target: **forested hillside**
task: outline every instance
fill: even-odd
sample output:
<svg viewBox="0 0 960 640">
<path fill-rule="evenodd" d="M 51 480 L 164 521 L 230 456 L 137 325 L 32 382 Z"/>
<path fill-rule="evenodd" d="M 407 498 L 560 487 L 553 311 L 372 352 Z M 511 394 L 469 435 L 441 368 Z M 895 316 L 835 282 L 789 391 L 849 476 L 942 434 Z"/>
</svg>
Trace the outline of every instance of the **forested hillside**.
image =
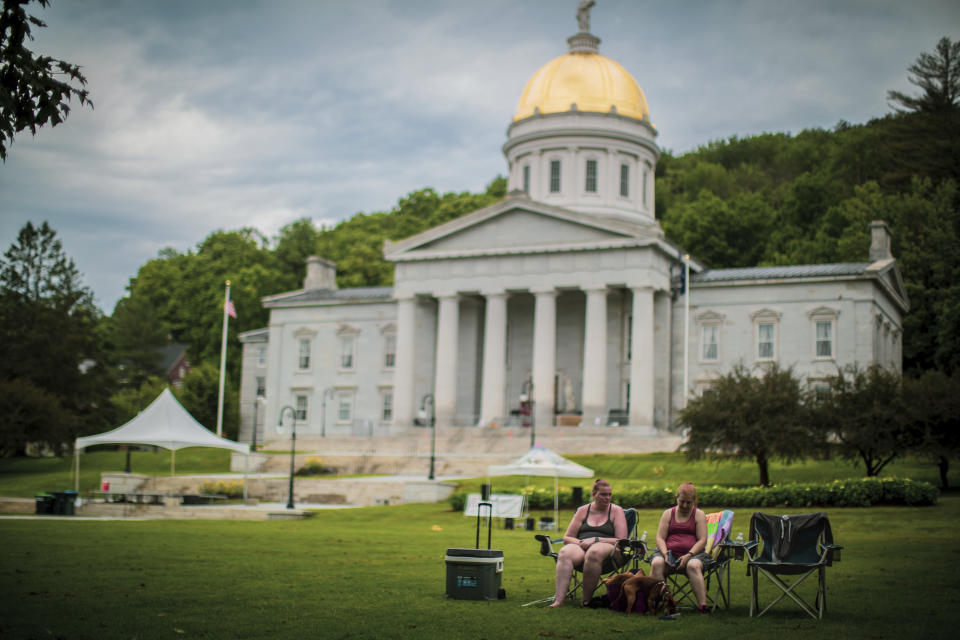
<svg viewBox="0 0 960 640">
<path fill-rule="evenodd" d="M 923 92 L 918 98 L 889 93 L 895 112 L 864 124 L 839 123 L 832 129 L 758 135 L 712 141 L 692 153 L 661 155 L 656 174 L 656 216 L 669 238 L 712 268 L 866 261 L 871 220 L 885 220 L 893 233 L 893 251 L 904 277 L 911 308 L 904 322 L 904 371 L 912 377 L 936 368 L 948 374 L 960 370 L 960 116 L 960 45 L 943 38 L 936 58 L 924 53 L 909 70 Z M 28 262 L 47 259 L 66 264 L 52 229 L 42 230 L 49 255 L 25 245 L 11 247 L 2 266 L 2 328 L 7 344 L 24 344 L 24 352 L 39 363 L 95 361 L 99 394 L 114 393 L 111 402 L 79 407 L 69 399 L 81 396 L 83 384 L 53 388 L 42 374 L 26 379 L 22 359 L 9 360 L 0 380 L 0 405 L 7 413 L 28 416 L 10 433 L 23 433 L 34 414 L 24 397 L 50 407 L 43 393 L 63 398 L 59 405 L 80 417 L 70 429 L 89 433 L 132 416 L 159 387 L 155 348 L 170 340 L 187 344 L 194 371 L 180 393 L 189 397 L 188 407 L 202 422 L 215 413 L 215 392 L 225 280 L 230 280 L 238 318 L 229 325 L 227 425 L 235 422 L 240 349 L 236 333 L 266 326 L 269 317 L 259 302 L 262 297 L 302 286 L 306 257 L 316 254 L 337 263 L 340 288 L 391 284 L 394 271 L 381 255 L 384 240 L 399 240 L 503 199 L 507 181 L 497 176 L 482 193 L 437 193 L 429 187 L 412 192 L 386 212 L 358 213 L 329 228 L 319 228 L 309 219 L 296 220 L 271 239 L 254 229 L 216 231 L 187 252 L 167 249 L 140 267 L 111 316 L 98 318 L 80 282 L 54 283 L 52 295 L 28 295 L 21 273 L 45 273 Z M 61 335 L 78 334 L 68 340 L 21 342 L 14 338 L 36 323 L 43 309 L 64 320 Z M 65 346 L 95 344 L 70 354 L 61 353 Z M 75 300 L 67 313 L 59 310 L 64 299 Z M 21 236 L 36 244 L 36 228 Z"/>
</svg>

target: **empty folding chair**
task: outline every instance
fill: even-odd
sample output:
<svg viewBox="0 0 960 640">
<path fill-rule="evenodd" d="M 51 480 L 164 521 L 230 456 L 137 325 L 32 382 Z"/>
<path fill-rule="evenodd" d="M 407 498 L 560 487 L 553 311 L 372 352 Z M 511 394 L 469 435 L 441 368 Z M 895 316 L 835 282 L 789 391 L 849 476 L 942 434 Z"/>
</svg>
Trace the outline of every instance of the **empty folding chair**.
<svg viewBox="0 0 960 640">
<path fill-rule="evenodd" d="M 762 574 L 780 591 L 779 595 L 761 611 L 755 614 L 759 617 L 785 597 L 789 597 L 813 618 L 821 620 L 826 609 L 826 581 L 825 568 L 832 565 L 833 560 L 839 561 L 842 547 L 833 543 L 833 536 L 828 517 L 823 512 L 817 513 L 781 516 L 754 512 L 750 524 L 750 547 L 748 551 L 748 575 L 752 572 L 753 584 L 750 611 L 751 617 L 759 608 L 759 578 Z M 798 594 L 798 587 L 805 579 L 817 573 L 816 597 L 813 607 Z M 796 576 L 789 585 L 782 576 Z"/>
</svg>

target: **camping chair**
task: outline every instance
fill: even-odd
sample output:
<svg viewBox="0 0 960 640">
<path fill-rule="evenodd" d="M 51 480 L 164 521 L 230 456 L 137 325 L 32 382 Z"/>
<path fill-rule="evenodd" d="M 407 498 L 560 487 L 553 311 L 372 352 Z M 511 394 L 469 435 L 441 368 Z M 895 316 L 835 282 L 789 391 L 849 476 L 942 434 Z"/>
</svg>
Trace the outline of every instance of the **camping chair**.
<svg viewBox="0 0 960 640">
<path fill-rule="evenodd" d="M 634 508 L 623 509 L 627 526 L 627 538 L 618 541 L 617 547 L 620 551 L 620 558 L 609 571 L 605 572 L 601 577 L 607 577 L 623 571 L 630 567 L 636 569 L 640 560 L 645 556 L 645 543 L 636 538 L 637 513 Z M 563 538 L 553 539 L 543 534 L 536 534 L 535 539 L 540 543 L 540 554 L 553 558 L 555 568 L 558 557 L 558 552 L 553 545 L 563 546 Z M 566 597 L 574 596 L 582 586 L 582 571 L 575 568 Z M 552 602 L 556 596 L 552 596 L 527 603 L 521 606 Z"/>
<path fill-rule="evenodd" d="M 710 560 L 704 562 L 702 569 L 708 604 L 713 611 L 720 605 L 729 609 L 729 598 L 730 586 L 729 565 L 733 552 L 732 546 L 728 545 L 728 538 L 732 528 L 733 510 L 722 511 L 706 514 L 707 524 L 707 543 L 704 552 L 711 556 Z M 673 571 L 668 564 L 665 568 L 665 580 L 669 583 L 674 599 L 677 603 L 685 602 L 697 608 L 699 604 L 696 600 L 690 583 L 685 571 Z"/>
<path fill-rule="evenodd" d="M 753 590 L 751 599 L 750 616 L 758 609 L 758 581 L 761 573 L 783 592 L 756 616 L 761 616 L 787 595 L 813 618 L 821 620 L 826 609 L 826 593 L 825 570 L 835 560 L 839 561 L 842 547 L 834 544 L 831 527 L 826 514 L 822 513 L 777 516 L 772 514 L 754 513 L 750 523 L 750 547 L 748 551 L 748 575 L 753 571 Z M 814 572 L 819 573 L 814 606 L 803 600 L 797 592 L 796 587 Z M 779 575 L 792 575 L 799 576 L 792 584 L 788 585 Z"/>
</svg>

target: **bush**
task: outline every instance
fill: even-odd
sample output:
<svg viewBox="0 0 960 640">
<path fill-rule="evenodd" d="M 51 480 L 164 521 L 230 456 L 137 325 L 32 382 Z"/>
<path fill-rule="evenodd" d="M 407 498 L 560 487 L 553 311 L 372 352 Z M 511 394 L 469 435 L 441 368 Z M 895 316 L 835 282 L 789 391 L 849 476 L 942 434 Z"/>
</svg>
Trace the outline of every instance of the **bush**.
<svg viewBox="0 0 960 640">
<path fill-rule="evenodd" d="M 936 504 L 939 494 L 938 489 L 929 483 L 916 481 L 906 478 L 889 478 L 868 477 L 861 479 L 836 480 L 829 483 L 818 483 L 775 485 L 768 487 L 733 488 L 714 485 L 697 487 L 699 502 L 704 507 L 728 508 L 785 506 L 790 507 L 866 507 L 876 504 L 919 506 Z M 617 489 L 617 504 L 640 509 L 667 508 L 675 504 L 675 486 L 661 488 L 649 487 Z M 554 501 L 552 489 L 527 487 L 520 491 L 526 496 L 530 509 L 552 509 Z M 447 499 L 453 511 L 463 510 L 467 493 L 455 492 Z M 560 489 L 558 494 L 560 508 L 574 508 L 581 505 L 572 505 L 572 489 Z"/>
<path fill-rule="evenodd" d="M 212 481 L 204 482 L 200 487 L 200 493 L 205 494 L 223 495 L 228 498 L 243 498 L 243 482 L 239 480 L 229 480 L 227 481 Z"/>
<path fill-rule="evenodd" d="M 306 459 L 303 465 L 295 472 L 295 476 L 325 475 L 337 473 L 337 469 L 324 466 L 322 458 L 315 456 L 311 456 Z"/>
</svg>

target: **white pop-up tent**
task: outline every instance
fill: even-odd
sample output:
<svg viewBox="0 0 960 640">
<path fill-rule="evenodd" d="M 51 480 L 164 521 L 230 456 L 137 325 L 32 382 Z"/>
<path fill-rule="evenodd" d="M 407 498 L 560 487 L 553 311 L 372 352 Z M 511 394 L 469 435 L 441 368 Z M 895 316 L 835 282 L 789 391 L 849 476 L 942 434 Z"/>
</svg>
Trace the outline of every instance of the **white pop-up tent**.
<svg viewBox="0 0 960 640">
<path fill-rule="evenodd" d="M 75 489 L 79 492 L 79 452 L 86 447 L 103 444 L 134 444 L 156 446 L 171 450 L 171 475 L 174 470 L 175 451 L 182 448 L 193 447 L 208 447 L 223 448 L 245 454 L 249 454 L 249 445 L 232 441 L 219 437 L 201 425 L 182 406 L 167 388 L 145 409 L 130 421 L 114 430 L 90 436 L 77 438 L 75 442 L 75 468 L 76 472 Z"/>
<path fill-rule="evenodd" d="M 500 475 L 553 476 L 555 481 L 554 486 L 554 521 L 559 528 L 558 515 L 558 477 L 566 477 L 589 478 L 593 476 L 593 470 L 566 459 L 554 452 L 539 445 L 534 445 L 526 454 L 516 461 L 507 465 L 492 465 L 488 467 L 488 476 Z"/>
</svg>

